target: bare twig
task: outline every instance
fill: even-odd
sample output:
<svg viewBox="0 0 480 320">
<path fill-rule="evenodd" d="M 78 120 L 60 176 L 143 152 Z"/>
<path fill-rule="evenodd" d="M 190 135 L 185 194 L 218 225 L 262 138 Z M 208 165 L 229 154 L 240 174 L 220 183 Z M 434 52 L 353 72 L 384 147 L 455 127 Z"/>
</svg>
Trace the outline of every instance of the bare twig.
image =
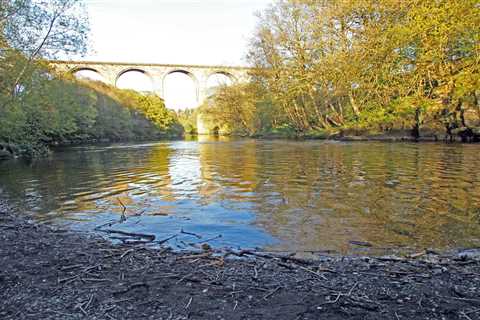
<svg viewBox="0 0 480 320">
<path fill-rule="evenodd" d="M 94 295 L 92 294 L 88 302 L 84 308 L 85 310 L 89 310 L 88 309 L 93 301 Z"/>
<path fill-rule="evenodd" d="M 324 280 L 329 280 L 326 277 L 322 275 L 307 268 L 300 266 L 299 267 L 299 268 L 312 274 Z"/>
<path fill-rule="evenodd" d="M 130 249 L 126 251 L 120 256 L 120 259 L 122 259 L 127 255 L 130 253 L 131 253 L 136 249 Z"/>
<path fill-rule="evenodd" d="M 218 236 L 198 242 L 195 244 L 200 244 L 207 243 L 211 241 L 216 240 L 223 237 L 221 236 L 223 235 L 218 235 Z"/>
<path fill-rule="evenodd" d="M 119 202 L 123 209 L 121 216 L 121 217 L 120 221 L 123 222 L 127 220 L 126 215 L 127 208 L 126 207 L 123 203 L 120 198 L 117 197 L 117 201 Z"/>
<path fill-rule="evenodd" d="M 175 235 L 171 236 L 167 238 L 162 240 L 156 241 L 156 243 L 160 244 L 160 245 L 165 243 L 177 237 L 178 237 L 178 235 Z"/>
<path fill-rule="evenodd" d="M 182 234 L 190 235 L 195 237 L 199 239 L 200 239 L 203 237 L 199 235 L 194 233 L 184 231 L 182 228 L 180 232 Z"/>
<path fill-rule="evenodd" d="M 190 297 L 190 298 L 186 306 L 185 305 L 185 309 L 188 309 L 190 306 L 192 302 L 193 298 L 194 297 Z"/>
<path fill-rule="evenodd" d="M 130 237 L 148 240 L 150 242 L 154 241 L 156 237 L 155 235 L 138 233 L 127 232 L 119 230 L 107 229 L 98 229 L 98 231 L 105 233 L 111 234 L 115 234 L 124 235 Z"/>
<path fill-rule="evenodd" d="M 282 287 L 278 287 L 272 291 L 261 298 L 264 300 L 267 300 L 269 296 L 270 297 L 271 296 L 281 289 L 282 289 Z"/>
<path fill-rule="evenodd" d="M 461 313 L 460 311 L 460 315 L 464 317 L 468 320 L 472 320 L 473 319 L 469 317 L 466 313 L 462 311 Z"/>
</svg>

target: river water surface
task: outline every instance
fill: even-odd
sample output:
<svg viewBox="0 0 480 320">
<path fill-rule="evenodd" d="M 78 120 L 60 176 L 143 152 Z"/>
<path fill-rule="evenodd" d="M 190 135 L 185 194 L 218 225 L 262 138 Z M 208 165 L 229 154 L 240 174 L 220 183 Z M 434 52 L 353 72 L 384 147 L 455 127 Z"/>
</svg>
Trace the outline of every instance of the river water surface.
<svg viewBox="0 0 480 320">
<path fill-rule="evenodd" d="M 96 226 L 113 220 L 118 221 L 123 210 L 121 203 L 126 206 L 127 222 L 115 225 L 116 230 L 153 234 L 160 240 L 178 234 L 169 243 L 176 248 L 186 249 L 209 240 L 210 245 L 222 247 L 262 248 L 270 250 L 299 251 L 330 251 L 345 254 L 389 252 L 393 250 L 415 251 L 423 248 L 448 249 L 480 246 L 480 147 L 476 145 L 353 142 L 229 140 L 224 139 L 203 138 L 199 141 L 178 141 L 138 144 L 76 147 L 56 151 L 50 158 L 28 163 L 17 160 L 0 163 L 0 197 L 6 198 L 21 212 L 31 213 L 38 221 L 81 230 L 92 230 Z"/>
</svg>

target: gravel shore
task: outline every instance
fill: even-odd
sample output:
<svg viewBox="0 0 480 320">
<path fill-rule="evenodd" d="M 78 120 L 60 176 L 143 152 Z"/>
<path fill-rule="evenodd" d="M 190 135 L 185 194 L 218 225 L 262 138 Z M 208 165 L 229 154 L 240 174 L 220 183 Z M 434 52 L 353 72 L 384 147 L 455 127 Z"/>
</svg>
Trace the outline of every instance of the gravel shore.
<svg viewBox="0 0 480 320">
<path fill-rule="evenodd" d="M 324 256 L 314 260 L 301 259 L 291 255 L 245 251 L 213 250 L 207 246 L 200 252 L 176 253 L 167 249 L 149 249 L 140 244 L 113 245 L 95 234 L 77 233 L 41 225 L 17 216 L 0 206 L 0 319 L 237 319 L 416 319 L 480 319 L 480 262 L 475 250 L 468 254 L 443 254 L 427 251 L 411 257 L 352 257 Z"/>
</svg>

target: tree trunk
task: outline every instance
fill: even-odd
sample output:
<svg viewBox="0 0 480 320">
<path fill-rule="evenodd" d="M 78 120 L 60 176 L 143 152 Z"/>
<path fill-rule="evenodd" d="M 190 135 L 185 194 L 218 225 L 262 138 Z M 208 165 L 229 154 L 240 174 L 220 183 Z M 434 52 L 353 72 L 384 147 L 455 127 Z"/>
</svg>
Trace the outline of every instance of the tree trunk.
<svg viewBox="0 0 480 320">
<path fill-rule="evenodd" d="M 418 141 L 420 137 L 420 112 L 420 108 L 417 107 L 415 110 L 415 122 L 414 126 L 412 130 L 412 136 L 416 139 L 414 140 Z"/>
</svg>

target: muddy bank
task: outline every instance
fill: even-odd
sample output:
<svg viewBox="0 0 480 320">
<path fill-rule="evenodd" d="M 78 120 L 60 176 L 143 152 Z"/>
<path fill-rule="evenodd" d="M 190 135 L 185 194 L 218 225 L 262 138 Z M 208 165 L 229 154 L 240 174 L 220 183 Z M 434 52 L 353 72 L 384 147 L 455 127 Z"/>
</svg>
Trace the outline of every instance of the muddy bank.
<svg viewBox="0 0 480 320">
<path fill-rule="evenodd" d="M 480 264 L 474 251 L 463 255 L 442 255 L 432 252 L 423 252 L 417 256 L 408 258 L 394 257 L 340 257 L 324 256 L 314 260 L 302 260 L 293 256 L 268 253 L 233 251 L 212 252 L 208 246 L 195 253 L 173 253 L 166 249 L 148 249 L 143 245 L 135 244 L 115 246 L 96 236 L 51 228 L 8 214 L 0 208 L 0 319 L 394 319 L 480 319 Z"/>
</svg>

